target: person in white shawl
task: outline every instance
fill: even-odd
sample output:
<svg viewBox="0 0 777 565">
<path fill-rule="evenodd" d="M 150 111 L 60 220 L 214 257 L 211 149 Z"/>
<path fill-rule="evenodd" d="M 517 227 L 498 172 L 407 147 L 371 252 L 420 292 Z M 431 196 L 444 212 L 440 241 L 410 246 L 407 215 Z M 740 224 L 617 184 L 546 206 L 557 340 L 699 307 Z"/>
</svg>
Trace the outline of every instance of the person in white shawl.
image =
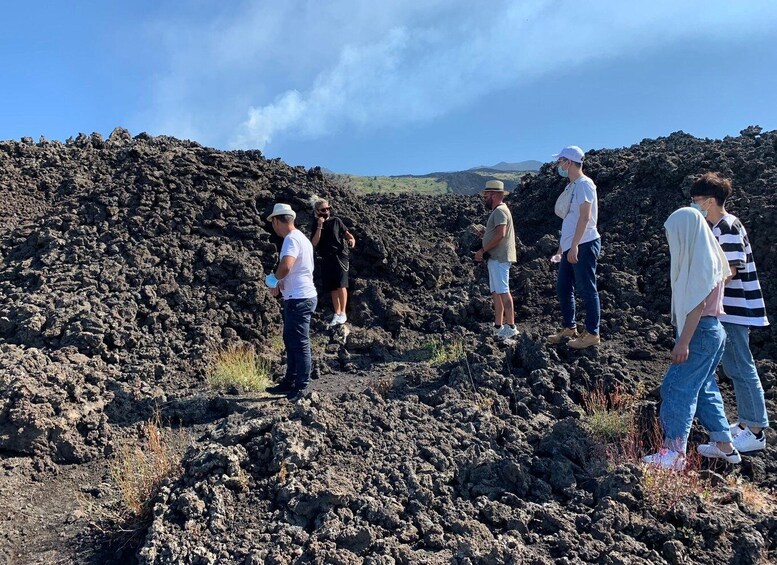
<svg viewBox="0 0 777 565">
<path fill-rule="evenodd" d="M 725 342 L 725 333 L 717 317 L 723 314 L 722 302 L 724 281 L 730 274 L 726 257 L 700 212 L 687 206 L 673 212 L 664 224 L 671 254 L 671 268 L 670 277 L 672 293 L 671 306 L 672 322 L 676 329 L 676 341 L 671 353 L 672 363 L 666 373 L 661 388 L 660 419 L 664 434 L 664 447 L 659 452 L 645 457 L 643 461 L 667 468 L 684 469 L 687 441 L 695 415 L 710 433 L 710 443 L 698 446 L 697 450 L 703 456 L 723 459 L 731 463 L 739 463 L 742 458 L 734 447 L 720 392 L 717 384 L 715 371 L 723 353 Z"/>
</svg>

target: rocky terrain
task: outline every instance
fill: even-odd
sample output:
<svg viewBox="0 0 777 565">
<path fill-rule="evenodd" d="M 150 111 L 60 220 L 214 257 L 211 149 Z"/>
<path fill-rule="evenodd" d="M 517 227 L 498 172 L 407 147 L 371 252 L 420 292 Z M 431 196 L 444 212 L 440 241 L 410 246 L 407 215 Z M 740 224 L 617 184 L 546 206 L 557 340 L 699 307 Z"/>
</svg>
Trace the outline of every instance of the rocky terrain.
<svg viewBox="0 0 777 565">
<path fill-rule="evenodd" d="M 598 185 L 603 249 L 599 278 L 603 312 L 601 348 L 577 352 L 543 343 L 558 322 L 552 256 L 560 223 L 551 210 L 563 183 L 549 164 L 525 179 L 509 198 L 520 241 L 520 257 L 510 276 L 522 335 L 513 343 L 499 344 L 488 335 L 491 312 L 485 270 L 471 262 L 471 224 L 484 222 L 487 213 L 477 196 L 361 196 L 334 184 L 317 169 L 293 168 L 255 152 L 223 152 L 167 137 L 133 136 L 118 127 L 109 138 L 81 135 L 64 143 L 28 140 L 0 142 L 0 559 L 12 563 L 518 563 L 767 562 L 777 559 L 777 438 L 768 431 L 768 451 L 748 457 L 737 468 L 702 469 L 708 489 L 665 508 L 650 503 L 650 488 L 642 469 L 627 457 L 608 459 L 587 423 L 583 404 L 592 389 L 636 395 L 643 420 L 656 413 L 656 394 L 672 343 L 669 313 L 668 251 L 661 224 L 673 209 L 686 204 L 693 175 L 712 169 L 733 177 L 736 193 L 729 207 L 749 228 L 770 315 L 777 312 L 777 133 L 749 127 L 738 137 L 704 141 L 680 132 L 623 149 L 590 151 L 585 169 Z M 259 281 L 275 266 L 277 242 L 263 216 L 275 201 L 291 203 L 304 231 L 310 225 L 309 197 L 326 196 L 355 235 L 348 331 L 327 332 L 328 300 L 322 296 L 312 330 L 317 378 L 312 395 L 295 404 L 263 394 L 209 390 L 204 377 L 218 348 L 246 342 L 272 360 L 275 374 L 282 374 L 282 356 L 273 346 L 280 332 L 279 306 Z M 141 426 L 156 413 L 189 437 L 180 476 L 166 482 L 156 498 L 151 524 L 130 540 L 104 519 L 118 503 L 117 487 L 108 470 L 120 444 L 140 440 Z M 751 339 L 772 417 L 777 413 L 777 344 L 772 327 L 752 332 Z M 434 344 L 459 344 L 466 355 L 431 363 L 427 353 Z M 734 416 L 730 382 L 721 378 L 729 412 Z M 695 429 L 692 441 L 705 441 L 704 432 Z"/>
</svg>

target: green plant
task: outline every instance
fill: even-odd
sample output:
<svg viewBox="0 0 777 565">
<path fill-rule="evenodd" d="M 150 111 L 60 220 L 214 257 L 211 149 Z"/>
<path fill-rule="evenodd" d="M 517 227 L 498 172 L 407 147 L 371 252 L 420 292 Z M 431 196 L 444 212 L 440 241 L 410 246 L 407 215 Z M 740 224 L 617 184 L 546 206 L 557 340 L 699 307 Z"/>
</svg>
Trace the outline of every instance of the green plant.
<svg viewBox="0 0 777 565">
<path fill-rule="evenodd" d="M 269 360 L 257 356 L 253 347 L 244 345 L 227 347 L 219 351 L 208 373 L 207 382 L 213 388 L 225 389 L 235 386 L 247 391 L 262 391 L 266 389 L 270 381 L 271 364 Z"/>
<path fill-rule="evenodd" d="M 428 343 L 426 347 L 428 354 L 428 361 L 434 365 L 440 365 L 452 361 L 457 361 L 463 358 L 466 354 L 462 341 L 456 341 L 446 344 L 442 340 L 435 338 Z"/>
</svg>

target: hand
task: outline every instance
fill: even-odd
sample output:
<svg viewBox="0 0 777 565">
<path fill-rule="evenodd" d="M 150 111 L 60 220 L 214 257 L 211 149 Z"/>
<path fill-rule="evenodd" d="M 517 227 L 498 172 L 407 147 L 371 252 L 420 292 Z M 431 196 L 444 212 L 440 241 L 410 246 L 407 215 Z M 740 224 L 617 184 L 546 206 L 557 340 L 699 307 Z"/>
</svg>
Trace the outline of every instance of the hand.
<svg viewBox="0 0 777 565">
<path fill-rule="evenodd" d="M 688 358 L 689 354 L 689 349 L 688 345 L 684 345 L 680 343 L 677 343 L 672 350 L 670 356 L 671 356 L 672 364 L 682 364 L 686 362 Z"/>
<path fill-rule="evenodd" d="M 578 261 L 578 247 L 577 245 L 573 245 L 570 249 L 568 253 L 567 258 L 568 262 L 572 264 L 576 264 Z"/>
<path fill-rule="evenodd" d="M 284 290 L 285 286 L 285 279 L 280 279 L 276 288 L 280 291 Z"/>
<path fill-rule="evenodd" d="M 347 240 L 347 242 L 350 248 L 354 248 L 356 243 L 354 238 Z"/>
<path fill-rule="evenodd" d="M 277 297 L 280 295 L 280 291 L 279 287 L 277 287 L 269 289 L 271 296 L 276 297 Z"/>
<path fill-rule="evenodd" d="M 477 262 L 482 262 L 483 260 L 483 255 L 484 251 L 481 249 L 474 253 L 474 260 Z"/>
<path fill-rule="evenodd" d="M 319 229 L 322 228 L 324 221 L 325 223 L 325 219 L 323 216 L 319 216 L 317 219 L 317 225 Z"/>
</svg>

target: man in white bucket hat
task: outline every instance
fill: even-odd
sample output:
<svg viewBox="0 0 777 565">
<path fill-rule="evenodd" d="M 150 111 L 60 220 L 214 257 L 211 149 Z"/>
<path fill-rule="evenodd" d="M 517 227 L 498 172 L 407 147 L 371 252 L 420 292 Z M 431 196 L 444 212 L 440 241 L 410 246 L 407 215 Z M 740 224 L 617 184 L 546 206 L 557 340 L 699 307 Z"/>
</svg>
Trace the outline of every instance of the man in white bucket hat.
<svg viewBox="0 0 777 565">
<path fill-rule="evenodd" d="M 515 327 L 513 299 L 509 287 L 509 272 L 511 264 L 517 261 L 515 235 L 511 212 L 503 200 L 507 192 L 502 181 L 492 180 L 486 182 L 485 188 L 481 193 L 485 204 L 491 210 L 482 239 L 482 248 L 475 253 L 474 259 L 478 262 L 484 261 L 486 254 L 489 277 L 489 286 L 493 300 L 495 316 L 494 331 L 496 336 L 503 339 L 513 338 L 518 333 Z"/>
<path fill-rule="evenodd" d="M 290 399 L 302 396 L 308 389 L 311 371 L 311 349 L 309 335 L 311 318 L 317 304 L 317 293 L 313 280 L 314 261 L 313 256 L 313 248 L 310 242 L 294 225 L 296 214 L 289 204 L 277 203 L 267 217 L 277 235 L 284 238 L 280 253 L 280 261 L 276 272 L 265 279 L 273 296 L 283 295 L 283 339 L 287 354 L 287 366 L 285 378 L 278 386 L 268 388 L 268 392 L 286 394 Z"/>
</svg>

